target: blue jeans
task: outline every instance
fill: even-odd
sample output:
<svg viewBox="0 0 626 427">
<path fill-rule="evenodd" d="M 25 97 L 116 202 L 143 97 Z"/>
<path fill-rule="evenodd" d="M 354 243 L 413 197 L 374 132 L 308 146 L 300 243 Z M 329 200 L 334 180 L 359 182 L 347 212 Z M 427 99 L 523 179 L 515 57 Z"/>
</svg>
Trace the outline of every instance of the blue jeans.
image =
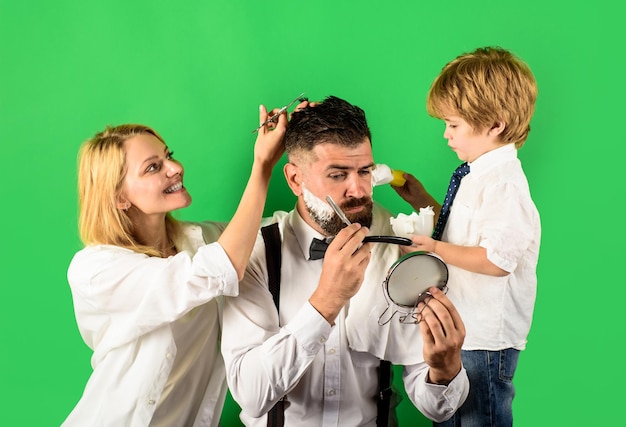
<svg viewBox="0 0 626 427">
<path fill-rule="evenodd" d="M 517 365 L 520 350 L 510 349 L 495 351 L 486 351 L 482 350 L 472 351 L 462 351 L 462 361 L 468 375 L 470 384 L 470 390 L 466 401 L 450 420 L 443 423 L 433 423 L 434 426 L 445 427 L 511 427 L 513 423 L 512 406 L 515 391 L 512 381 Z"/>
</svg>

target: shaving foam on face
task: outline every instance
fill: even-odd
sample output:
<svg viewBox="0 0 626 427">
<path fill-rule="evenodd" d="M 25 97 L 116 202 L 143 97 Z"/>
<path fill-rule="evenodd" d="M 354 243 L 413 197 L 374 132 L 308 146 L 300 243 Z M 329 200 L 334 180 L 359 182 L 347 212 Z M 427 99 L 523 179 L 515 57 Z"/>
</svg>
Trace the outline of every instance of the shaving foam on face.
<svg viewBox="0 0 626 427">
<path fill-rule="evenodd" d="M 320 220 L 325 221 L 329 221 L 334 217 L 335 213 L 331 206 L 326 202 L 316 196 L 308 190 L 306 188 L 304 183 L 302 183 L 302 188 L 304 201 L 306 205 L 311 211 L 315 213 Z"/>
</svg>

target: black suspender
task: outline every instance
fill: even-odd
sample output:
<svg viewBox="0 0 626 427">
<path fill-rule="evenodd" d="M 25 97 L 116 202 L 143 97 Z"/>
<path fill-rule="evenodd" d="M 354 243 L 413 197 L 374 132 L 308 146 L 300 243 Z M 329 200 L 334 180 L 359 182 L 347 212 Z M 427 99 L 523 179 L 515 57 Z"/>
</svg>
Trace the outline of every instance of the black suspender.
<svg viewBox="0 0 626 427">
<path fill-rule="evenodd" d="M 266 250 L 266 260 L 268 275 L 268 285 L 274 301 L 277 310 L 279 310 L 280 291 L 281 253 L 281 238 L 278 223 L 274 223 L 272 224 L 261 228 Z"/>
<path fill-rule="evenodd" d="M 391 362 L 385 360 L 381 360 L 378 370 L 379 386 L 378 388 L 379 392 L 377 398 L 377 419 L 376 423 L 377 427 L 388 427 L 391 397 L 393 393 L 391 386 L 391 379 L 392 367 Z"/>
<path fill-rule="evenodd" d="M 264 240 L 266 251 L 266 258 L 268 277 L 268 286 L 271 293 L 278 312 L 279 314 L 281 259 L 281 238 L 278 223 L 275 223 L 261 228 L 261 232 Z M 391 395 L 392 397 L 391 379 L 392 367 L 390 362 L 381 360 L 378 373 L 379 381 L 379 392 L 377 398 L 377 427 L 387 427 L 389 418 Z M 284 398 L 276 403 L 268 413 L 267 422 L 268 427 L 284 427 L 284 415 L 285 403 Z"/>
<path fill-rule="evenodd" d="M 281 266 L 281 238 L 278 223 L 273 224 L 260 228 L 263 236 L 266 250 L 266 260 L 268 276 L 268 286 L 273 298 L 277 311 L 278 316 L 279 314 Z M 284 427 L 284 396 L 274 405 L 268 413 L 267 422 L 268 427 Z"/>
</svg>

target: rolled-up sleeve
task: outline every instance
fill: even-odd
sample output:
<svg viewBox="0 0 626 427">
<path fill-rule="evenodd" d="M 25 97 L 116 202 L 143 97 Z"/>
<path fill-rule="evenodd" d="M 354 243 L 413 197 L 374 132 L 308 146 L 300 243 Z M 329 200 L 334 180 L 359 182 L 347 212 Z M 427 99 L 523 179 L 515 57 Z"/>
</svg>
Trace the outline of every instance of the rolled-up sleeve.
<svg viewBox="0 0 626 427">
<path fill-rule="evenodd" d="M 239 287 L 237 273 L 232 264 L 227 254 L 219 243 L 214 243 L 200 247 L 193 259 L 191 276 L 192 280 L 204 281 L 208 290 L 216 295 L 237 296 L 239 292 Z"/>
<path fill-rule="evenodd" d="M 236 272 L 222 247 L 217 242 L 201 247 L 194 256 L 184 251 L 165 259 L 146 255 L 114 246 L 102 245 L 85 248 L 75 255 L 68 270 L 68 279 L 72 292 L 77 322 L 85 342 L 94 350 L 97 346 L 102 351 L 121 345 L 163 325 L 178 319 L 194 308 L 221 295 L 238 295 L 238 280 Z"/>
</svg>

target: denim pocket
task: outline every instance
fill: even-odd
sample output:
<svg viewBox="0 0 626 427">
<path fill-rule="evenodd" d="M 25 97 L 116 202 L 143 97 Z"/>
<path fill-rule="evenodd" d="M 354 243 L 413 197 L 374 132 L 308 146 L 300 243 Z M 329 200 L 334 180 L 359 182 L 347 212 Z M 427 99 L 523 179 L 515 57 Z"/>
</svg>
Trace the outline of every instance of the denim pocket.
<svg viewBox="0 0 626 427">
<path fill-rule="evenodd" d="M 500 350 L 499 353 L 499 380 L 509 382 L 513 380 L 514 375 L 517 365 L 520 351 L 515 349 L 509 348 L 510 349 Z"/>
</svg>

